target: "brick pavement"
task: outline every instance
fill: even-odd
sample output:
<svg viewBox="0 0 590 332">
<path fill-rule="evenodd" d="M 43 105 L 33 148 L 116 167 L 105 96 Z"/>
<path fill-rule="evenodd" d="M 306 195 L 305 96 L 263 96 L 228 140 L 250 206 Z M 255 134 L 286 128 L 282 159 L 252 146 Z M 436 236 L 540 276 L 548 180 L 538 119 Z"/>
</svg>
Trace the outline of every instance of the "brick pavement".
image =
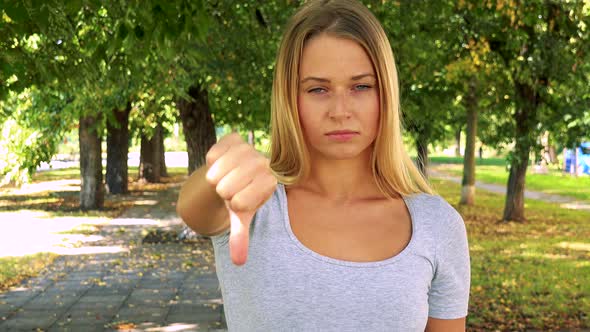
<svg viewBox="0 0 590 332">
<path fill-rule="evenodd" d="M 183 225 L 176 216 L 173 204 L 178 188 L 168 189 L 164 195 L 158 194 L 158 203 L 154 205 L 138 205 L 100 229 L 103 240 L 89 244 L 99 249 L 104 248 L 103 252 L 84 255 L 61 256 L 41 274 L 4 293 L 0 293 L 0 331 L 113 331 L 223 331 L 227 329 L 224 318 L 221 296 L 215 271 L 213 255 L 210 240 L 202 239 L 187 243 L 141 244 L 146 229 L 177 230 Z"/>
</svg>

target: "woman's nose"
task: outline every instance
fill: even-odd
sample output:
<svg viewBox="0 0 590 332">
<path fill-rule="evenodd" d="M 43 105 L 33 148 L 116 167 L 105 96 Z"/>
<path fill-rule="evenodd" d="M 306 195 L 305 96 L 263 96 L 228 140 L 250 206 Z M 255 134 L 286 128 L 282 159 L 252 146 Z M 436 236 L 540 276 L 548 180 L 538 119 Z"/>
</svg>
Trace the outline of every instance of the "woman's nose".
<svg viewBox="0 0 590 332">
<path fill-rule="evenodd" d="M 351 114 L 350 109 L 351 105 L 348 99 L 347 92 L 340 92 L 333 95 L 333 102 L 330 108 L 329 112 L 329 116 L 333 118 L 348 118 Z"/>
</svg>

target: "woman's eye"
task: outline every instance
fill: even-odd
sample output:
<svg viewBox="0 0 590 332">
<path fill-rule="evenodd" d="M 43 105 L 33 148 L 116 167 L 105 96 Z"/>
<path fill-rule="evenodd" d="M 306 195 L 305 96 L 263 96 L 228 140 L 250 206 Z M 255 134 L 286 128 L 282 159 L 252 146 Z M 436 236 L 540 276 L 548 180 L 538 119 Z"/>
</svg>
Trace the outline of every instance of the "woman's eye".
<svg viewBox="0 0 590 332">
<path fill-rule="evenodd" d="M 323 88 L 315 88 L 311 89 L 307 92 L 312 93 L 321 93 L 325 92 L 325 89 Z"/>
<path fill-rule="evenodd" d="M 370 85 L 366 85 L 363 84 L 355 86 L 356 89 L 359 90 L 367 90 L 371 88 L 371 86 Z"/>
</svg>

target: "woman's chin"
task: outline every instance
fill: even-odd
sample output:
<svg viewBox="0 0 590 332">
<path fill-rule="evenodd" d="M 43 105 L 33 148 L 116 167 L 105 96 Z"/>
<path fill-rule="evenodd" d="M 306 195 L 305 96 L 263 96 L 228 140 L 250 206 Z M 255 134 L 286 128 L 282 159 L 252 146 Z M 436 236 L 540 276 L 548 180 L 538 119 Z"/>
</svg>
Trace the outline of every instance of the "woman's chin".
<svg viewBox="0 0 590 332">
<path fill-rule="evenodd" d="M 354 150 L 350 149 L 349 151 L 345 151 L 341 150 L 337 151 L 324 151 L 320 154 L 324 159 L 337 160 L 348 160 L 355 159 L 360 157 L 362 151 L 357 151 L 355 148 Z"/>
</svg>

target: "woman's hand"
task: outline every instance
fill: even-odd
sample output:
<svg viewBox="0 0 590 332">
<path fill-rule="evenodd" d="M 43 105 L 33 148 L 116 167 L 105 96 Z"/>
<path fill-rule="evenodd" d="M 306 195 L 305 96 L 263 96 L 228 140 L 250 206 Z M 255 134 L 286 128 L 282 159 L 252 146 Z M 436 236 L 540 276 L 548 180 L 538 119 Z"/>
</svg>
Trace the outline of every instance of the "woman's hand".
<svg viewBox="0 0 590 332">
<path fill-rule="evenodd" d="M 241 265 L 246 262 L 249 240 L 249 230 L 252 219 L 257 210 L 272 196 L 277 184 L 277 180 L 270 168 L 268 159 L 243 140 L 239 134 L 232 133 L 225 136 L 218 142 L 210 148 L 206 156 L 206 162 L 207 168 L 206 179 L 208 183 L 215 187 L 217 194 L 224 200 L 230 216 L 230 237 L 229 241 L 231 258 L 234 264 Z"/>
</svg>

